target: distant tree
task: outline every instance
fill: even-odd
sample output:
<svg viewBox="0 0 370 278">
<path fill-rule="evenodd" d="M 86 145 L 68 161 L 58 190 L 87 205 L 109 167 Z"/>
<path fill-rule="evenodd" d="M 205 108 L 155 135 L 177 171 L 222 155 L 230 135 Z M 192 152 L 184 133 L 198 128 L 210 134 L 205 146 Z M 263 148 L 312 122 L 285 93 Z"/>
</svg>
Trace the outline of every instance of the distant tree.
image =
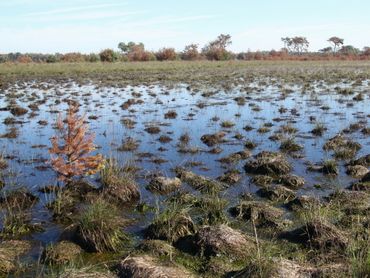
<svg viewBox="0 0 370 278">
<path fill-rule="evenodd" d="M 9 60 L 8 55 L 4 54 L 5 55 L 0 55 L 0 63 L 4 63 L 8 61 Z"/>
<path fill-rule="evenodd" d="M 191 44 L 186 46 L 183 52 L 181 54 L 181 58 L 184 60 L 195 60 L 199 59 L 200 55 L 199 51 L 198 50 L 198 44 Z"/>
<path fill-rule="evenodd" d="M 284 48 L 289 52 L 291 51 L 292 41 L 293 40 L 289 37 L 287 37 L 283 38 L 285 37 L 281 38 L 281 39 L 284 44 Z"/>
<path fill-rule="evenodd" d="M 360 53 L 360 50 L 351 45 L 345 45 L 347 46 L 343 46 L 337 51 L 340 53 L 346 55 L 356 55 Z"/>
<path fill-rule="evenodd" d="M 56 63 L 57 62 L 57 58 L 56 55 L 48 55 L 47 59 L 46 60 L 47 63 Z"/>
<path fill-rule="evenodd" d="M 136 43 L 131 41 L 127 43 L 121 42 L 118 44 L 118 48 L 124 53 L 126 54 L 130 52 L 140 50 L 144 51 L 144 44 L 140 42 L 141 43 Z"/>
<path fill-rule="evenodd" d="M 298 36 L 296 36 L 291 38 L 289 37 L 285 37 L 281 38 L 281 40 L 284 44 L 284 48 L 289 52 L 295 52 L 299 54 L 300 54 L 303 52 L 308 50 L 309 43 L 306 37 Z"/>
<path fill-rule="evenodd" d="M 220 34 L 217 38 L 216 40 L 212 41 L 202 49 L 202 53 L 210 60 L 226 60 L 231 58 L 232 57 L 231 53 L 226 50 L 226 47 L 232 44 L 231 37 L 229 34 Z"/>
<path fill-rule="evenodd" d="M 136 43 L 131 41 L 127 43 L 121 42 L 118 44 L 118 48 L 123 52 L 125 60 L 132 61 L 149 61 L 156 60 L 156 59 L 155 55 L 151 52 L 145 50 L 145 47 L 143 43 Z"/>
<path fill-rule="evenodd" d="M 19 63 L 32 63 L 33 61 L 31 57 L 27 55 L 22 55 L 16 58 L 18 59 L 16 61 Z"/>
<path fill-rule="evenodd" d="M 339 47 L 343 45 L 344 41 L 345 40 L 338 37 L 334 36 L 330 38 L 329 37 L 328 42 L 329 42 L 333 44 L 334 48 L 333 47 L 333 52 L 337 52 L 336 51 Z"/>
<path fill-rule="evenodd" d="M 85 56 L 78 52 L 70 52 L 72 53 L 67 53 L 62 55 L 61 57 L 61 61 L 63 62 L 72 63 L 84 62 L 85 60 Z"/>
<path fill-rule="evenodd" d="M 151 61 L 156 60 L 156 57 L 152 52 L 146 51 L 142 48 L 138 46 L 136 46 L 132 48 L 132 50 L 127 54 L 127 59 L 130 61 Z"/>
<path fill-rule="evenodd" d="M 363 55 L 368 56 L 370 56 L 370 47 L 364 47 L 363 50 Z"/>
<path fill-rule="evenodd" d="M 299 54 L 303 53 L 301 52 L 306 52 L 308 49 L 309 43 L 306 37 L 298 36 L 291 38 L 291 44 L 295 52 L 296 52 Z"/>
<path fill-rule="evenodd" d="M 325 53 L 329 53 L 333 51 L 333 48 L 331 47 L 326 47 L 324 48 L 319 50 L 319 52 Z"/>
<path fill-rule="evenodd" d="M 100 61 L 100 56 L 94 53 L 90 53 L 87 57 L 87 61 L 90 62 L 96 62 Z"/>
<path fill-rule="evenodd" d="M 217 38 L 217 39 L 211 42 L 210 45 L 213 47 L 221 49 L 226 50 L 226 47 L 232 44 L 231 37 L 229 34 L 220 34 Z"/>
<path fill-rule="evenodd" d="M 103 62 L 113 62 L 117 60 L 118 59 L 118 55 L 111 49 L 107 49 L 103 50 L 99 53 L 100 59 Z"/>
<path fill-rule="evenodd" d="M 176 60 L 177 58 L 177 54 L 174 48 L 163 48 L 161 49 L 155 53 L 156 58 L 160 61 L 171 60 Z"/>
</svg>

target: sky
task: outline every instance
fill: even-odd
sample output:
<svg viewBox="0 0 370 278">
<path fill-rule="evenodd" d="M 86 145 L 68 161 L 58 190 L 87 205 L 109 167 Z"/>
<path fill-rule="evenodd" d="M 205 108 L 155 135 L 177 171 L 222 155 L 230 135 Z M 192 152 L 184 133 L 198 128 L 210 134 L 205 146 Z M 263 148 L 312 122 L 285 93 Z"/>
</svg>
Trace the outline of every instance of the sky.
<svg viewBox="0 0 370 278">
<path fill-rule="evenodd" d="M 106 48 L 116 49 L 119 42 L 143 42 L 148 50 L 156 50 L 162 47 L 173 47 L 178 50 L 182 50 L 186 44 L 196 43 L 202 46 L 222 33 L 232 35 L 231 51 L 279 50 L 282 46 L 281 37 L 306 36 L 310 43 L 309 50 L 314 51 L 329 46 L 327 39 L 332 36 L 344 37 L 344 43 L 352 45 L 361 49 L 365 46 L 370 46 L 370 0 L 312 0 L 308 1 L 292 0 L 230 0 L 226 1 L 216 0 L 100 0 L 0 0 L 0 53 L 16 52 L 53 53 L 80 52 L 84 53 L 97 52 Z"/>
</svg>

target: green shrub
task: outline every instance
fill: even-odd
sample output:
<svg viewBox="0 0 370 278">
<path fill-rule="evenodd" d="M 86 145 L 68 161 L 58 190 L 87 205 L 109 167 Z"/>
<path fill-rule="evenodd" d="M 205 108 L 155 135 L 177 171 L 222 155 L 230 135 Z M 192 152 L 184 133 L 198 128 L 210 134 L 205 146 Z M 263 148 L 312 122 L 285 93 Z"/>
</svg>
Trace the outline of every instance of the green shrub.
<svg viewBox="0 0 370 278">
<path fill-rule="evenodd" d="M 103 62 L 114 62 L 118 60 L 119 56 L 118 54 L 111 49 L 107 49 L 103 50 L 99 53 L 100 59 Z"/>
</svg>

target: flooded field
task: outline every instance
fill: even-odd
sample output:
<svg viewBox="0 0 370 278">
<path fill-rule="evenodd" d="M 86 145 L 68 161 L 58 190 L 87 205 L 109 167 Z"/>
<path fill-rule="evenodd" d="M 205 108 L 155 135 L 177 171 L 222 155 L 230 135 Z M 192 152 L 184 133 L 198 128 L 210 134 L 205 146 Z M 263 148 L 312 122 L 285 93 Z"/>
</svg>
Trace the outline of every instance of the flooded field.
<svg viewBox="0 0 370 278">
<path fill-rule="evenodd" d="M 116 265 L 124 256 L 136 264 L 142 259 L 143 263 L 156 265 L 158 260 L 171 258 L 175 277 L 182 277 L 215 275 L 219 277 L 258 277 L 259 271 L 275 271 L 271 265 L 285 263 L 285 267 L 298 268 L 304 272 L 322 276 L 353 271 L 349 257 L 364 256 L 358 253 L 359 235 L 366 238 L 367 232 L 362 230 L 369 222 L 370 198 L 368 194 L 370 157 L 370 80 L 361 75 L 354 78 L 344 76 L 332 78 L 315 76 L 304 80 L 304 71 L 299 82 L 271 74 L 251 75 L 229 72 L 224 82 L 201 81 L 151 82 L 116 84 L 86 77 L 83 81 L 74 78 L 14 80 L 0 91 L 0 126 L 2 233 L 3 239 L 29 243 L 30 247 L 14 262 L 21 277 L 36 267 L 37 272 L 56 275 L 65 270 L 65 262 L 82 267 L 90 265 L 111 269 L 110 274 L 130 268 L 130 264 L 121 263 L 117 270 Z M 107 161 L 106 169 L 115 168 L 121 180 L 113 185 L 123 187 L 124 193 L 109 189 L 111 179 L 106 180 L 101 172 L 69 187 L 60 182 L 50 164 L 50 138 L 56 133 L 55 124 L 59 114 L 65 116 L 69 103 L 78 104 L 78 115 L 85 115 L 90 131 L 95 134 L 96 153 L 102 154 Z M 124 236 L 98 242 L 81 231 L 82 219 L 93 205 L 108 206 L 105 217 L 120 217 L 125 224 L 116 226 Z M 61 253 L 47 260 L 53 246 L 60 246 L 60 242 L 67 242 L 76 246 L 62 248 Z M 85 255 L 77 260 L 66 255 L 81 247 Z M 243 248 L 255 255 L 245 261 Z M 111 242 L 124 241 L 123 247 Z M 90 225 L 99 226 L 99 221 Z"/>
</svg>

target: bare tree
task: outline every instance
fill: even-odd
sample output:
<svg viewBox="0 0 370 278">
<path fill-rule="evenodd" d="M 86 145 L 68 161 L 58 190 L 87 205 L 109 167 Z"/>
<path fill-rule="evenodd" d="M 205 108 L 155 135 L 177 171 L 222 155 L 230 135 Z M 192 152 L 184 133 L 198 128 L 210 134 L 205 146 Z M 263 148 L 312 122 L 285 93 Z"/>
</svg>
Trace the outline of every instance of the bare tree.
<svg viewBox="0 0 370 278">
<path fill-rule="evenodd" d="M 307 41 L 306 37 L 298 36 L 294 36 L 296 37 L 285 37 L 281 38 L 281 40 L 284 44 L 284 48 L 289 52 L 295 52 L 299 54 L 300 54 L 305 51 L 307 51 L 309 44 L 308 39 Z"/>
<path fill-rule="evenodd" d="M 333 52 L 337 52 L 336 51 L 339 47 L 343 45 L 344 41 L 345 40 L 338 37 L 334 36 L 330 38 L 329 37 L 328 42 L 329 42 L 333 44 L 334 48 L 333 47 Z"/>
<path fill-rule="evenodd" d="M 226 49 L 226 47 L 232 44 L 231 37 L 229 34 L 220 34 L 217 38 L 217 39 L 211 42 L 210 41 L 210 46 L 213 47 L 218 48 L 224 50 Z"/>
<path fill-rule="evenodd" d="M 226 50 L 226 47 L 232 44 L 231 37 L 229 34 L 220 34 L 217 38 L 216 40 L 212 41 L 208 44 L 202 49 L 202 53 L 210 60 L 225 60 L 229 59 L 231 55 L 229 54 L 231 53 Z"/>
<path fill-rule="evenodd" d="M 293 40 L 289 37 L 287 37 L 283 38 L 285 37 L 281 38 L 281 39 L 284 44 L 284 48 L 289 52 L 291 51 L 292 41 Z"/>
<path fill-rule="evenodd" d="M 306 52 L 308 49 L 309 43 L 306 37 L 298 36 L 291 38 L 291 43 L 295 52 L 298 52 L 296 53 L 301 54 L 302 52 Z"/>
<path fill-rule="evenodd" d="M 198 48 L 198 44 L 191 44 L 186 46 L 185 47 L 185 48 L 181 55 L 182 59 L 187 60 L 195 60 L 199 58 L 200 54 Z"/>
</svg>

